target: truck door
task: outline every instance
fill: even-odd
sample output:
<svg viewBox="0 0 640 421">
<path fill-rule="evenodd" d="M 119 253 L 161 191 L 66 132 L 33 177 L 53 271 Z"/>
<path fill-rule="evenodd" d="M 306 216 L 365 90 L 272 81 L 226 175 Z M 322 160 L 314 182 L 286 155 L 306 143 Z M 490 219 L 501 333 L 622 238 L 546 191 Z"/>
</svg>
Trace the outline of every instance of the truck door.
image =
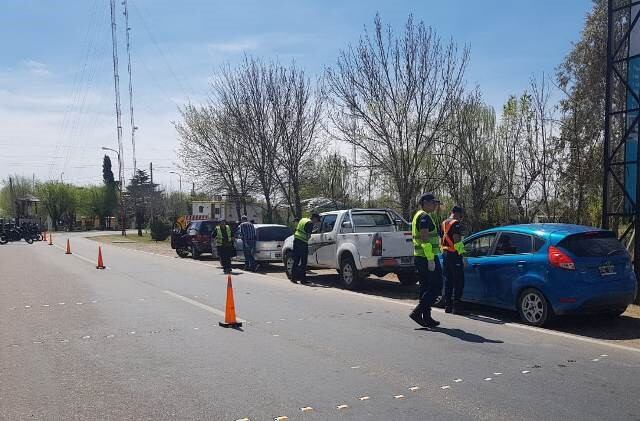
<svg viewBox="0 0 640 421">
<path fill-rule="evenodd" d="M 323 217 L 321 221 L 320 232 L 320 237 L 316 252 L 317 264 L 320 266 L 331 267 L 335 267 L 336 256 L 337 248 L 336 244 L 337 236 L 337 230 L 334 230 L 338 215 L 334 214 L 328 214 Z"/>
</svg>

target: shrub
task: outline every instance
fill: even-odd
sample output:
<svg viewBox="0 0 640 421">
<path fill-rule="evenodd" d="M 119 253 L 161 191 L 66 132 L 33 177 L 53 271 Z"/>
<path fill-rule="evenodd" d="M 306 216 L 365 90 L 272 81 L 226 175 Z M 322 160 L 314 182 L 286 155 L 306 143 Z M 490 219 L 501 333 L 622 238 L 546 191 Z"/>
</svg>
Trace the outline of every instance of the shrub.
<svg viewBox="0 0 640 421">
<path fill-rule="evenodd" d="M 163 219 L 158 218 L 153 220 L 150 224 L 151 236 L 152 239 L 158 241 L 164 241 L 170 236 L 171 232 L 171 224 L 167 221 Z"/>
</svg>

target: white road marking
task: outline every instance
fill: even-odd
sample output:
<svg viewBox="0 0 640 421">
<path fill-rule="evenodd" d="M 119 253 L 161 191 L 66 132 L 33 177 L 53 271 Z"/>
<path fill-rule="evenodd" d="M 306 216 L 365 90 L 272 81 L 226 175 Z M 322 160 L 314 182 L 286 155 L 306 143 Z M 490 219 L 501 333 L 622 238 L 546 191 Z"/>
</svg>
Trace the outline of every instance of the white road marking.
<svg viewBox="0 0 640 421">
<path fill-rule="evenodd" d="M 64 302 L 60 302 L 60 303 L 57 304 L 59 305 L 65 305 L 65 303 Z"/>
<path fill-rule="evenodd" d="M 199 330 L 199 327 L 194 327 L 193 330 Z"/>
<path fill-rule="evenodd" d="M 486 381 L 489 381 L 494 380 L 490 377 L 488 377 L 483 379 Z"/>
<path fill-rule="evenodd" d="M 107 335 L 106 338 L 110 339 L 115 337 L 115 335 L 111 334 L 109 335 Z"/>
<path fill-rule="evenodd" d="M 608 354 L 601 354 L 600 357 L 608 357 Z"/>
<path fill-rule="evenodd" d="M 410 387 L 409 390 L 412 391 L 416 391 L 420 389 L 420 387 L 416 386 L 412 386 L 414 387 Z"/>
<path fill-rule="evenodd" d="M 591 360 L 594 362 L 598 362 L 601 360 L 598 358 L 596 358 Z"/>
<path fill-rule="evenodd" d="M 393 396 L 395 400 L 396 399 L 404 399 L 405 397 L 406 396 L 401 394 L 399 395 L 395 395 Z"/>
<path fill-rule="evenodd" d="M 42 342 L 40 341 L 33 341 L 34 344 L 42 344 Z"/>
<path fill-rule="evenodd" d="M 85 335 L 87 336 L 83 336 L 82 339 L 89 339 L 92 337 L 89 335 Z"/>
<path fill-rule="evenodd" d="M 281 416 L 277 417 L 274 417 L 274 421 L 287 421 L 289 418 L 286 416 Z"/>
<path fill-rule="evenodd" d="M 272 322 L 270 321 L 268 321 L 264 323 L 268 324 L 272 324 Z"/>
<path fill-rule="evenodd" d="M 168 290 L 163 290 L 163 292 L 173 297 L 181 300 L 188 303 L 205 310 L 211 313 L 224 317 L 225 313 L 222 311 L 215 308 L 183 296 Z M 240 318 L 236 318 L 238 322 L 248 322 L 245 320 Z"/>
<path fill-rule="evenodd" d="M 312 409 L 314 408 L 308 406 L 306 407 L 302 407 L 299 409 L 303 412 L 306 412 L 314 410 Z"/>
<path fill-rule="evenodd" d="M 441 386 L 441 389 L 446 390 L 446 389 L 450 389 L 450 386 L 449 385 L 448 385 Z"/>
<path fill-rule="evenodd" d="M 42 305 L 42 307 L 49 307 L 51 306 L 47 304 L 43 304 L 45 305 Z"/>
<path fill-rule="evenodd" d="M 250 421 L 250 419 L 248 418 L 243 418 L 236 420 L 237 421 Z"/>
<path fill-rule="evenodd" d="M 80 302 L 76 302 L 76 305 L 81 305 L 84 303 Z"/>
<path fill-rule="evenodd" d="M 371 398 L 368 396 L 364 396 L 357 398 L 361 401 L 369 400 Z"/>
<path fill-rule="evenodd" d="M 500 372 L 496 372 L 492 374 L 496 375 L 494 376 L 499 376 L 503 374 Z"/>
<path fill-rule="evenodd" d="M 520 372 L 523 374 L 528 374 L 531 372 L 528 370 L 524 370 Z"/>
<path fill-rule="evenodd" d="M 31 306 L 30 305 L 26 305 L 23 307 L 27 308 L 31 308 Z"/>
<path fill-rule="evenodd" d="M 91 303 L 95 303 L 93 304 L 97 303 L 97 300 L 92 300 Z"/>
<path fill-rule="evenodd" d="M 335 407 L 339 410 L 343 409 L 347 409 L 348 407 L 348 405 L 344 404 L 340 404 L 342 405 L 338 405 Z"/>
<path fill-rule="evenodd" d="M 353 366 L 349 368 L 353 369 L 358 369 L 361 367 L 359 366 Z"/>
<path fill-rule="evenodd" d="M 281 335 L 275 334 L 271 335 L 274 337 L 278 337 Z"/>
<path fill-rule="evenodd" d="M 463 381 L 463 379 L 457 378 L 459 379 L 454 379 L 455 384 L 456 383 L 459 383 Z"/>
<path fill-rule="evenodd" d="M 74 253 L 71 255 L 91 264 L 92 265 L 96 265 L 96 260 L 89 259 L 85 257 L 75 253 Z M 55 247 L 61 250 L 67 251 L 66 250 L 66 248 L 59 246 L 56 244 L 54 244 Z"/>
<path fill-rule="evenodd" d="M 63 339 L 58 342 L 62 343 L 66 343 L 69 341 L 67 339 Z"/>
</svg>

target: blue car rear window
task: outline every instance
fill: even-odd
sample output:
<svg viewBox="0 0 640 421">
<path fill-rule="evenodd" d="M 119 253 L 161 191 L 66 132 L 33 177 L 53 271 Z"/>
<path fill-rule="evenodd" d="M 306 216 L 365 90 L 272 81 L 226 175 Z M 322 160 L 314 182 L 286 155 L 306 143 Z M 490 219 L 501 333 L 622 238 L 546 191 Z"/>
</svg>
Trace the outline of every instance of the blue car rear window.
<svg viewBox="0 0 640 421">
<path fill-rule="evenodd" d="M 562 240 L 558 245 L 572 253 L 577 257 L 603 257 L 621 254 L 625 254 L 626 250 L 622 244 L 620 243 L 612 232 L 592 232 L 582 234 L 572 235 Z"/>
</svg>

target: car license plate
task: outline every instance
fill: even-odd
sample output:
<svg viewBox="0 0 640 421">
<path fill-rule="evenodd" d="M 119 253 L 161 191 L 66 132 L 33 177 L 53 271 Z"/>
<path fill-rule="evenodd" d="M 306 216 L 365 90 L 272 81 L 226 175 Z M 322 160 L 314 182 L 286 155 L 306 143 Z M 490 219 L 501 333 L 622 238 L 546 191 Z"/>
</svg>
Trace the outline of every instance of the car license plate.
<svg viewBox="0 0 640 421">
<path fill-rule="evenodd" d="M 599 271 L 601 276 L 610 276 L 618 274 L 615 270 L 615 266 L 611 264 L 604 264 L 606 265 L 599 266 Z"/>
</svg>

